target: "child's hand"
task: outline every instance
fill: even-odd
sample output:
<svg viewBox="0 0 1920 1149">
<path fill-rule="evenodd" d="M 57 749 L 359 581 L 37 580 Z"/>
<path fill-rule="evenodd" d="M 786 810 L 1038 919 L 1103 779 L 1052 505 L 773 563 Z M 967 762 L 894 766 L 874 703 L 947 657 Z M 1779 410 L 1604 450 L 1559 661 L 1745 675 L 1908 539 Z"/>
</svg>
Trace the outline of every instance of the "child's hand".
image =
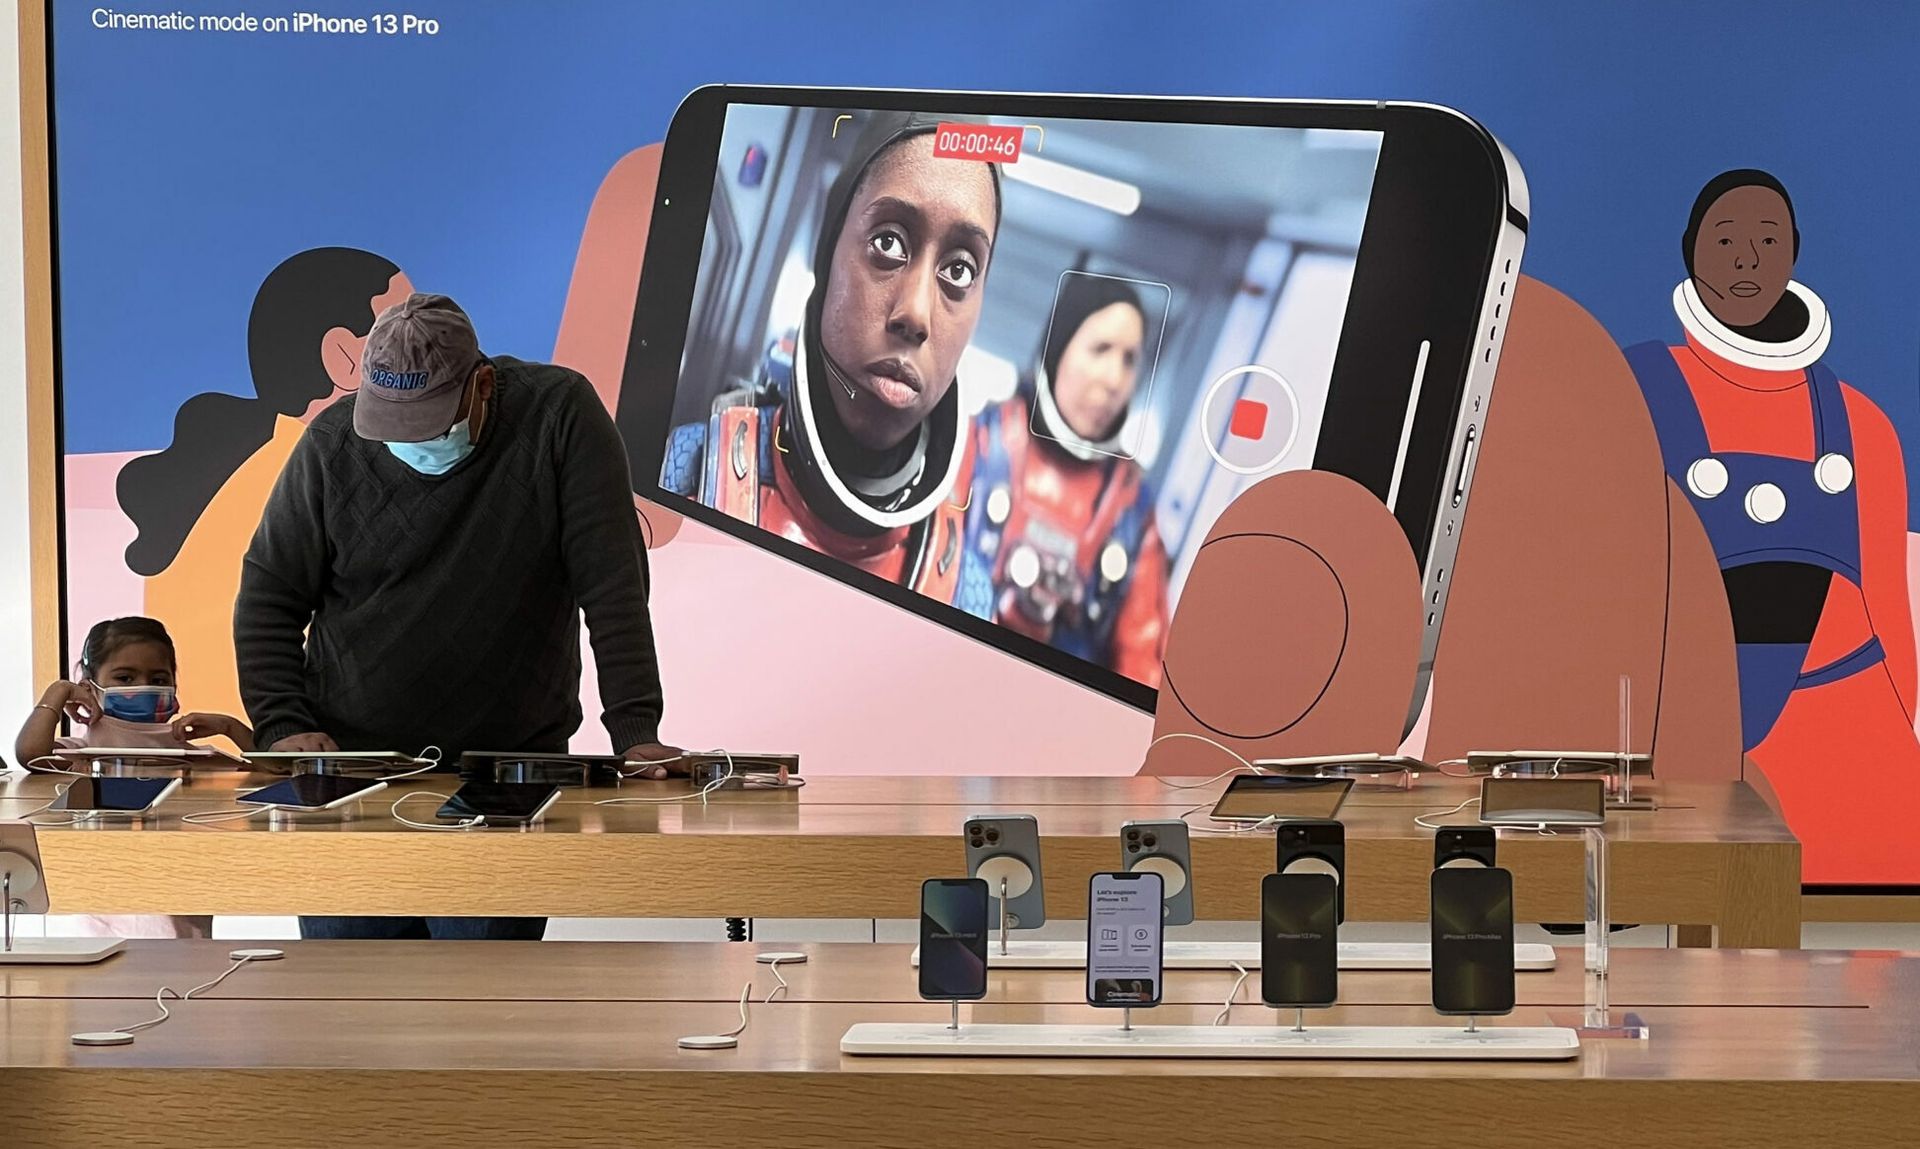
<svg viewBox="0 0 1920 1149">
<path fill-rule="evenodd" d="M 218 736 L 224 736 L 237 742 L 243 729 L 237 720 L 227 715 L 195 712 L 175 717 L 172 724 L 185 740 L 195 741 Z"/>
<path fill-rule="evenodd" d="M 91 685 L 62 679 L 51 684 L 41 699 L 41 705 L 60 711 L 73 721 L 82 725 L 91 725 L 98 717 L 98 703 Z"/>
</svg>

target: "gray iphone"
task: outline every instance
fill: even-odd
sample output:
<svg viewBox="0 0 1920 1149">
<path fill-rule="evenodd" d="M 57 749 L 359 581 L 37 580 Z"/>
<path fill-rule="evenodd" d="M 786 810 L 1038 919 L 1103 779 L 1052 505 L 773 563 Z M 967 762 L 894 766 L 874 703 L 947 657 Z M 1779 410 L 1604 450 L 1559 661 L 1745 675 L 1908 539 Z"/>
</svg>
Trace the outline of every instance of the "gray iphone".
<svg viewBox="0 0 1920 1149">
<path fill-rule="evenodd" d="M 1157 872 L 1163 879 L 1164 926 L 1189 925 L 1194 919 L 1192 892 L 1192 868 L 1188 825 L 1178 820 L 1128 821 L 1121 826 L 1121 868 L 1129 872 Z"/>
<path fill-rule="evenodd" d="M 1006 894 L 1007 924 L 1012 928 L 1032 929 L 1046 923 L 1039 834 L 1035 817 L 1025 814 L 971 816 L 964 824 L 968 875 L 987 880 L 990 898 L 990 928 L 999 928 L 1002 889 Z"/>
</svg>

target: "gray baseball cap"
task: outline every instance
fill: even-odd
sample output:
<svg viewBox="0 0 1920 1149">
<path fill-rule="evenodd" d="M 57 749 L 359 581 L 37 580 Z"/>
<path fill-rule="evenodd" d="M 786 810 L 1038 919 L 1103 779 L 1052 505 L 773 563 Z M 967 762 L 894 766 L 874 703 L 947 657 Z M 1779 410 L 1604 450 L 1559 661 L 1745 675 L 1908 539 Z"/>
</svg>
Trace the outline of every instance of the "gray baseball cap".
<svg viewBox="0 0 1920 1149">
<path fill-rule="evenodd" d="M 386 442 L 421 442 L 438 438 L 452 427 L 469 376 L 484 357 L 469 318 L 455 302 L 445 295 L 416 293 L 378 316 L 366 339 L 361 366 L 361 384 L 354 402 L 354 430 L 365 439 Z"/>
</svg>

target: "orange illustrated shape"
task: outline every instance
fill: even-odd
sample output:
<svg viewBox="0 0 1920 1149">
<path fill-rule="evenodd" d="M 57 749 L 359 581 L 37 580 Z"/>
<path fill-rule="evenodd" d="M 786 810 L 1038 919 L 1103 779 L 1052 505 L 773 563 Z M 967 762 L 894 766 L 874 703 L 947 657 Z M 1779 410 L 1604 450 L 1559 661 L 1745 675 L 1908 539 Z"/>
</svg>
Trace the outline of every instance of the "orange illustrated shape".
<svg viewBox="0 0 1920 1149">
<path fill-rule="evenodd" d="M 1156 741 L 1141 773 L 1164 775 L 1214 775 L 1232 760 L 1198 740 L 1165 736 L 1184 733 L 1210 739 L 1248 758 L 1331 753 L 1392 752 L 1401 740 L 1417 663 L 1421 621 L 1419 573 L 1405 535 L 1380 500 L 1350 479 L 1326 472 L 1300 471 L 1274 475 L 1243 492 L 1217 519 L 1196 557 L 1170 627 L 1154 730 Z"/>
<path fill-rule="evenodd" d="M 645 252 L 663 146 L 657 143 L 641 147 L 622 157 L 604 178 L 589 209 L 553 353 L 553 362 L 581 372 L 590 380 L 610 412 L 616 412 Z M 682 520 L 678 514 L 636 496 L 635 503 L 648 549 L 662 547 L 676 535 Z"/>
</svg>

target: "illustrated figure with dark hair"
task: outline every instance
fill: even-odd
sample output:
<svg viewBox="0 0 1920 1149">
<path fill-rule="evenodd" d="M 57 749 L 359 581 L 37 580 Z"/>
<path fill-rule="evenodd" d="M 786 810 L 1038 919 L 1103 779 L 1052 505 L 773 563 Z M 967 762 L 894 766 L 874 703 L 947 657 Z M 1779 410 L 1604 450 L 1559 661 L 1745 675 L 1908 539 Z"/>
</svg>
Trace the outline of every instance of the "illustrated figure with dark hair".
<svg viewBox="0 0 1920 1149">
<path fill-rule="evenodd" d="M 1804 850 L 1806 875 L 1821 883 L 1920 879 L 1907 838 L 1920 810 L 1920 747 L 1914 736 L 1916 654 L 1908 585 L 1906 480 L 1900 444 L 1887 415 L 1823 362 L 1833 330 L 1820 297 L 1791 278 L 1802 240 L 1786 187 L 1766 172 L 1742 169 L 1719 174 L 1699 192 L 1681 241 L 1687 275 L 1672 297 L 1686 339 L 1679 347 L 1649 342 L 1626 351 L 1654 419 L 1665 469 L 1696 510 L 1718 559 L 1731 611 L 1737 655 L 1744 747 L 1764 772 Z"/>
<path fill-rule="evenodd" d="M 172 444 L 162 452 L 129 460 L 117 478 L 118 499 L 139 533 L 127 549 L 127 566 L 146 578 L 145 609 L 174 626 L 181 664 L 189 669 L 199 694 L 213 709 L 242 713 L 231 639 L 232 606 L 238 593 L 241 562 L 270 492 L 307 423 L 338 398 L 358 390 L 362 347 L 377 315 L 412 292 L 412 284 L 394 263 L 374 253 L 348 247 L 325 247 L 296 253 L 271 270 L 256 293 L 248 323 L 248 353 L 255 398 L 208 392 L 187 400 L 176 414 Z"/>
<path fill-rule="evenodd" d="M 891 581 L 983 616 L 988 608 L 985 572 L 963 570 L 963 514 L 951 497 L 966 486 L 967 433 L 956 384 L 959 361 L 977 326 L 1000 217 L 999 175 L 992 163 L 934 157 L 935 117 L 904 113 L 868 113 L 852 155 L 829 191 L 814 260 L 815 284 L 796 337 L 775 344 L 757 387 L 718 396 L 709 421 L 675 428 L 669 443 L 661 486 Z"/>
<path fill-rule="evenodd" d="M 1140 465 L 1123 452 L 1123 437 L 1140 377 L 1149 323 L 1139 295 L 1125 279 L 1076 273 L 1063 277 L 1040 363 L 1019 394 L 979 416 L 973 430 L 975 456 L 967 535 L 969 552 L 993 574 L 993 620 L 1157 689 L 1167 622 L 1167 556 L 1154 522 L 1154 496 Z"/>
</svg>

